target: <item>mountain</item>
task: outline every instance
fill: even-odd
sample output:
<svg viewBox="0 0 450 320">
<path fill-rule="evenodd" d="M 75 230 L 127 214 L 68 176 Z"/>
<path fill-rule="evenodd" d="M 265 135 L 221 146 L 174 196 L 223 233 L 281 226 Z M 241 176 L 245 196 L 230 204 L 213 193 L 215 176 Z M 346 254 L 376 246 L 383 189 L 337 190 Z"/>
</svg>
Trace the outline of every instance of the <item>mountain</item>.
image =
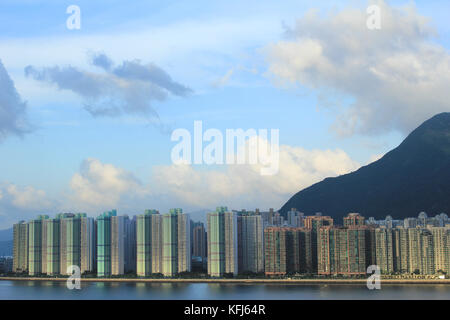
<svg viewBox="0 0 450 320">
<path fill-rule="evenodd" d="M 424 211 L 432 215 L 444 212 L 450 215 L 450 113 L 441 113 L 426 121 L 412 132 L 398 147 L 390 151 L 380 159 L 351 173 L 336 177 L 326 179 L 300 191 L 290 198 L 279 211 L 283 216 L 292 208 L 296 208 L 306 214 L 313 214 L 317 212 L 332 216 L 340 223 L 342 218 L 350 212 L 357 212 L 366 217 L 372 216 L 380 220 L 389 214 L 395 219 L 402 219 L 406 217 L 417 216 L 419 212 Z"/>
</svg>

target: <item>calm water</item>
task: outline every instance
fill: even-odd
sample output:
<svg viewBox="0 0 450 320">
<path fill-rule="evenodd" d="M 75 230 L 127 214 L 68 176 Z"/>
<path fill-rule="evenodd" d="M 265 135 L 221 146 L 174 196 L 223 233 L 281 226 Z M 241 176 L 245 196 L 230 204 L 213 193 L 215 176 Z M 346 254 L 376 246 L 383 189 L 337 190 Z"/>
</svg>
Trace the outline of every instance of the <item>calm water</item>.
<svg viewBox="0 0 450 320">
<path fill-rule="evenodd" d="M 450 300 L 450 285 L 382 285 L 381 290 L 369 290 L 363 285 L 292 285 L 258 284 L 251 285 L 243 284 L 184 284 L 162 283 L 157 284 L 147 283 L 81 283 L 81 290 L 68 290 L 63 282 L 39 281 L 0 281 L 0 299 L 43 299 L 47 300 L 60 299 L 139 299 L 210 299 L 257 300 L 272 299 L 276 300 L 309 299 L 435 299 L 445 299 Z"/>
</svg>

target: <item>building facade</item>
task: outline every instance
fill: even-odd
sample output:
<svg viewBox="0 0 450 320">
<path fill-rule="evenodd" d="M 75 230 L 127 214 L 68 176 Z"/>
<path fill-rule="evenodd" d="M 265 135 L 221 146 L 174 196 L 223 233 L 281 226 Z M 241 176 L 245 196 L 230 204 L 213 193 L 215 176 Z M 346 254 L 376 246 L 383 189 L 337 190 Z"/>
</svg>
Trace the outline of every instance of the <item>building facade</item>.
<svg viewBox="0 0 450 320">
<path fill-rule="evenodd" d="M 228 212 L 227 207 L 218 207 L 215 212 L 207 214 L 207 225 L 208 269 L 208 275 L 215 277 L 219 277 L 225 274 L 231 274 L 236 275 L 238 272 L 238 258 L 237 215 L 233 212 Z"/>
<path fill-rule="evenodd" d="M 28 229 L 29 225 L 24 221 L 20 221 L 19 223 L 13 225 L 13 231 L 13 269 L 12 267 L 13 272 L 21 273 L 22 272 L 28 272 Z"/>
<path fill-rule="evenodd" d="M 137 216 L 136 224 L 137 252 L 137 275 L 144 277 L 153 274 L 162 273 L 162 217 L 157 210 L 146 210 L 144 214 Z"/>
<path fill-rule="evenodd" d="M 190 224 L 190 218 L 188 214 L 183 214 L 181 208 L 177 208 L 171 209 L 169 213 L 162 216 L 162 228 L 163 232 L 162 236 L 163 240 L 162 257 L 162 273 L 166 276 L 173 276 L 179 273 L 191 271 L 191 247 Z"/>
<path fill-rule="evenodd" d="M 244 213 L 242 214 L 238 214 L 237 218 L 238 248 L 238 267 L 239 273 L 246 272 L 250 272 L 257 273 L 264 272 L 264 261 L 263 248 L 264 244 L 263 237 L 263 222 L 261 216 L 250 213 Z"/>
</svg>

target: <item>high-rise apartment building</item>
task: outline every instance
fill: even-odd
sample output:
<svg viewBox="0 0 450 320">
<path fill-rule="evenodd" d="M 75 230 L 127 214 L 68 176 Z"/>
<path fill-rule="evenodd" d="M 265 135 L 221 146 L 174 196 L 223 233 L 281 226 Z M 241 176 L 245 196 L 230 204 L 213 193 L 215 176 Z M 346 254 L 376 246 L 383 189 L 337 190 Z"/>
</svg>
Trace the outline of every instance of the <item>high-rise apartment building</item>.
<svg viewBox="0 0 450 320">
<path fill-rule="evenodd" d="M 134 216 L 130 219 L 126 219 L 128 220 L 126 227 L 125 234 L 126 232 L 125 239 L 125 266 L 124 268 L 126 273 L 132 272 L 135 273 L 137 269 L 137 254 L 136 221 L 136 216 Z"/>
<path fill-rule="evenodd" d="M 31 221 L 28 224 L 28 275 L 38 275 L 42 273 L 42 231 L 43 219 L 39 218 Z"/>
<path fill-rule="evenodd" d="M 264 240 L 265 262 L 265 274 L 269 276 L 284 275 L 287 273 L 287 260 L 286 256 L 287 252 L 286 241 L 286 228 L 274 227 L 268 227 L 264 229 Z"/>
<path fill-rule="evenodd" d="M 134 244 L 134 232 L 129 229 L 134 226 L 126 215 L 118 217 L 116 209 L 108 212 L 105 212 L 97 218 L 97 275 L 102 276 L 121 275 L 128 271 L 132 271 L 134 264 L 128 259 L 132 259 L 133 255 L 129 253 L 126 253 L 126 248 L 130 246 L 130 242 Z"/>
<path fill-rule="evenodd" d="M 378 228 L 375 230 L 376 242 L 376 263 L 380 268 L 381 273 L 386 274 L 390 274 L 396 271 L 394 267 L 394 259 L 396 250 L 395 245 L 395 233 L 392 229 L 388 228 Z"/>
<path fill-rule="evenodd" d="M 137 276 L 147 276 L 158 273 L 162 273 L 162 217 L 157 210 L 145 210 L 145 213 L 137 216 L 136 224 L 137 260 Z"/>
<path fill-rule="evenodd" d="M 80 216 L 76 215 L 75 216 L 68 218 L 63 219 L 64 230 L 65 236 L 65 244 L 66 248 L 65 253 L 65 261 L 66 265 L 61 269 L 61 273 L 67 275 L 72 274 L 71 266 L 76 266 L 80 267 L 81 255 L 81 225 Z"/>
<path fill-rule="evenodd" d="M 435 262 L 435 251 L 433 237 L 433 233 L 426 229 L 421 231 L 420 235 L 421 241 L 421 273 L 430 275 L 436 273 Z"/>
<path fill-rule="evenodd" d="M 72 273 L 72 266 L 75 266 L 79 267 L 82 274 L 88 272 L 94 272 L 96 266 L 95 265 L 96 253 L 95 222 L 93 218 L 87 217 L 86 213 L 79 213 L 75 214 L 71 213 L 58 214 L 56 220 L 59 220 L 59 244 L 60 274 L 69 275 Z"/>
<path fill-rule="evenodd" d="M 322 216 L 318 214 L 314 216 L 309 216 L 305 217 L 304 221 L 305 227 L 311 231 L 311 236 L 312 258 L 312 262 L 313 272 L 318 272 L 318 243 L 319 229 L 323 226 L 333 226 L 333 219 L 328 216 Z"/>
<path fill-rule="evenodd" d="M 207 248 L 206 243 L 207 243 L 205 226 L 202 222 L 195 222 L 192 226 L 192 255 L 195 257 L 199 257 L 203 261 L 206 257 L 207 252 Z"/>
<path fill-rule="evenodd" d="M 287 222 L 288 226 L 293 227 L 303 227 L 304 225 L 304 214 L 301 212 L 297 211 L 297 209 L 296 208 L 292 208 L 291 210 L 287 212 Z"/>
<path fill-rule="evenodd" d="M 264 271 L 263 240 L 263 223 L 261 215 L 256 215 L 252 213 L 243 213 L 237 215 L 238 251 L 238 269 L 240 273 L 245 272 L 251 272 L 258 273 Z"/>
<path fill-rule="evenodd" d="M 421 236 L 420 238 L 421 228 L 411 228 L 407 229 L 408 233 L 408 246 L 409 250 L 408 255 L 409 264 L 409 268 L 408 273 L 421 273 L 422 266 L 421 255 Z"/>
<path fill-rule="evenodd" d="M 435 251 L 432 232 L 426 229 L 417 227 L 419 228 L 412 228 L 406 229 L 408 232 L 408 237 L 409 254 L 408 256 L 409 266 L 408 273 L 425 274 L 433 274 L 437 271 L 435 268 Z"/>
<path fill-rule="evenodd" d="M 269 227 L 264 230 L 265 272 L 266 275 L 280 275 L 300 273 L 313 273 L 311 250 L 311 230 L 306 228 L 276 227 Z"/>
<path fill-rule="evenodd" d="M 350 226 L 346 228 L 340 227 L 325 226 L 320 228 L 318 240 L 318 273 L 324 275 L 340 274 L 347 275 L 357 275 L 366 274 L 366 269 L 368 264 L 366 252 L 368 231 L 368 227 L 364 226 Z"/>
<path fill-rule="evenodd" d="M 434 256 L 435 268 L 436 272 L 444 272 L 450 275 L 450 225 L 445 227 L 436 227 L 430 228 L 433 236 L 434 250 Z"/>
<path fill-rule="evenodd" d="M 97 276 L 102 277 L 106 277 L 111 275 L 111 218 L 117 215 L 116 209 L 108 212 L 105 212 L 97 218 Z"/>
<path fill-rule="evenodd" d="M 96 228 L 94 219 L 85 215 L 87 214 L 83 214 L 79 216 L 80 222 L 80 270 L 82 274 L 86 272 L 91 273 L 95 271 L 96 267 Z"/>
<path fill-rule="evenodd" d="M 111 275 L 121 275 L 125 273 L 125 240 L 127 228 L 128 220 L 128 216 L 112 216 L 111 219 Z"/>
<path fill-rule="evenodd" d="M 236 275 L 238 272 L 238 257 L 237 234 L 237 215 L 233 212 L 228 212 L 227 207 L 218 207 L 215 212 L 207 214 L 207 223 L 208 271 L 208 275 L 217 277 L 222 276 L 225 274 L 232 274 Z"/>
<path fill-rule="evenodd" d="M 21 221 L 18 223 L 13 225 L 13 272 L 19 273 L 28 271 L 28 247 L 29 243 L 28 238 L 28 231 L 29 225 L 25 221 Z"/>
<path fill-rule="evenodd" d="M 163 243 L 162 254 L 162 273 L 166 276 L 172 276 L 179 273 L 191 271 L 191 252 L 190 219 L 188 214 L 183 214 L 181 208 L 177 208 L 171 209 L 169 213 L 162 216 Z"/>
<path fill-rule="evenodd" d="M 60 274 L 60 219 L 48 219 L 43 221 L 46 226 L 46 255 L 47 259 L 46 272 L 49 275 L 56 275 Z"/>
<path fill-rule="evenodd" d="M 365 225 L 365 218 L 358 213 L 350 213 L 345 217 L 343 218 L 344 226 L 344 227 L 353 226 L 361 226 Z"/>
</svg>

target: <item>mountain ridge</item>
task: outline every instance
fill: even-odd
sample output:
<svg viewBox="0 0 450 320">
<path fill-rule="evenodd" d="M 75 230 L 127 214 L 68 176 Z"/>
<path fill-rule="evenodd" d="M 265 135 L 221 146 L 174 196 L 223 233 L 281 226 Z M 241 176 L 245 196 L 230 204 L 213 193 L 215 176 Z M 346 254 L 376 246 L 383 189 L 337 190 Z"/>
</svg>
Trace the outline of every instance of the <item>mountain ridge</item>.
<svg viewBox="0 0 450 320">
<path fill-rule="evenodd" d="M 437 214 L 443 212 L 450 212 L 450 112 L 438 114 L 426 121 L 407 136 L 400 145 L 387 153 L 380 159 L 360 168 L 353 172 L 336 177 L 329 177 L 298 192 L 289 199 L 278 212 L 284 215 L 293 207 L 307 214 L 318 212 L 337 218 L 341 218 L 351 212 L 358 212 L 367 217 L 372 216 L 379 219 L 389 214 L 393 217 L 401 219 L 409 216 L 415 216 L 421 211 Z"/>
</svg>

